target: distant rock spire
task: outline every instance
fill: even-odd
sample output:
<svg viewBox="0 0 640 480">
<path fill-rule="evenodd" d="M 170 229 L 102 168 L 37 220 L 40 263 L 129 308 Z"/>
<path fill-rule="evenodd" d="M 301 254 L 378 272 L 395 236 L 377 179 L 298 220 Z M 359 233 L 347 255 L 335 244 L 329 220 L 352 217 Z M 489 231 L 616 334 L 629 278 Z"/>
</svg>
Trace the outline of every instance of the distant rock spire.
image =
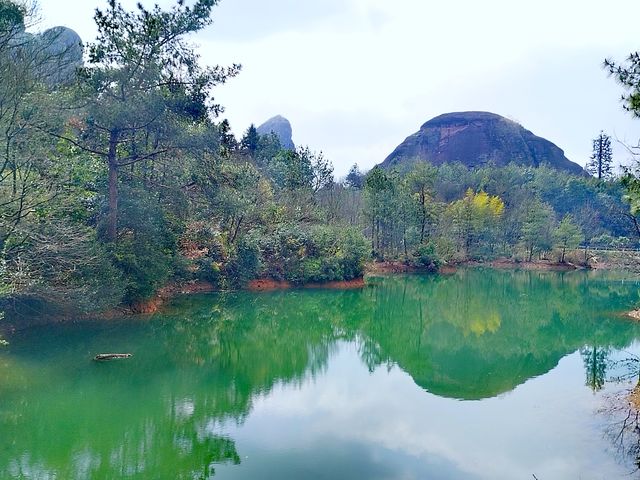
<svg viewBox="0 0 640 480">
<path fill-rule="evenodd" d="M 260 135 L 267 135 L 273 132 L 278 138 L 282 147 L 291 150 L 295 150 L 295 145 L 292 139 L 292 128 L 290 123 L 287 119 L 280 115 L 278 115 L 271 118 L 258 127 L 257 130 Z"/>
</svg>

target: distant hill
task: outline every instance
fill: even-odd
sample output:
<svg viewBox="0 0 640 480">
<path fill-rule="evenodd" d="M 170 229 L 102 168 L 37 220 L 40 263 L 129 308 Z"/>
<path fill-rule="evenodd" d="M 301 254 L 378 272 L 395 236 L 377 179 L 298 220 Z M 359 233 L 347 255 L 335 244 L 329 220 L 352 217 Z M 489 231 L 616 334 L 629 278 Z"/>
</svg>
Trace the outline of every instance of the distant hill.
<svg viewBox="0 0 640 480">
<path fill-rule="evenodd" d="M 295 150 L 295 145 L 292 140 L 292 128 L 290 122 L 285 118 L 279 115 L 271 118 L 258 127 L 257 130 L 260 135 L 266 135 L 273 132 L 278 138 L 282 147 L 291 150 Z"/>
<path fill-rule="evenodd" d="M 428 161 L 435 165 L 458 162 L 472 168 L 491 162 L 498 166 L 504 166 L 512 162 L 522 165 L 536 167 L 546 163 L 553 168 L 577 174 L 585 174 L 582 167 L 566 158 L 563 151 L 553 143 L 530 132 L 517 123 L 494 113 L 484 112 L 457 112 L 440 115 L 426 122 L 419 131 L 405 139 L 384 161 L 381 166 L 387 168 L 397 167 L 402 169 L 417 161 Z"/>
</svg>

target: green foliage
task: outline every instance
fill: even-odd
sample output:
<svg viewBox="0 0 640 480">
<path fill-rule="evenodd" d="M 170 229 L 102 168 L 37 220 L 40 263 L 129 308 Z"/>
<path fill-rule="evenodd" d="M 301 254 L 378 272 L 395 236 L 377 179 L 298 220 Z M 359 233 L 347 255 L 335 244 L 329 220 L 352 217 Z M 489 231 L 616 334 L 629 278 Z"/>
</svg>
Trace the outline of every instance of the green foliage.
<svg viewBox="0 0 640 480">
<path fill-rule="evenodd" d="M 282 149 L 279 138 L 275 133 L 272 132 L 266 135 L 260 135 L 255 149 L 254 149 L 252 154 L 257 164 L 263 168 L 267 167 L 269 163 Z"/>
<path fill-rule="evenodd" d="M 350 169 L 346 177 L 344 182 L 346 187 L 351 188 L 358 189 L 362 189 L 364 185 L 364 179 L 365 175 L 361 172 L 356 162 Z"/>
<path fill-rule="evenodd" d="M 428 269 L 432 271 L 437 271 L 438 267 L 440 264 L 440 260 L 436 252 L 436 246 L 432 243 L 427 244 L 420 244 L 413 253 L 411 257 L 411 264 L 414 266 Z"/>
<path fill-rule="evenodd" d="M 628 111 L 636 118 L 640 117 L 640 52 L 634 52 L 629 55 L 624 63 L 617 63 L 609 59 L 605 59 L 604 66 L 612 77 L 624 88 L 625 92 L 622 96 L 623 106 Z M 622 181 L 625 191 L 625 199 L 630 205 L 630 215 L 636 228 L 636 233 L 640 236 L 640 229 L 636 216 L 640 210 L 640 182 L 636 165 L 636 171 L 628 170 Z M 630 147 L 631 150 L 637 158 L 638 152 L 638 147 Z"/>
<path fill-rule="evenodd" d="M 290 281 L 297 284 L 312 282 L 322 282 L 338 280 L 348 280 L 362 276 L 364 269 L 364 264 L 368 256 L 368 251 L 364 237 L 358 231 L 348 228 L 340 228 L 321 226 L 302 228 L 298 226 L 280 228 L 272 234 L 261 238 L 261 248 L 265 273 L 273 278 Z"/>
<path fill-rule="evenodd" d="M 520 240 L 526 252 L 527 260 L 531 261 L 535 253 L 540 253 L 551 250 L 553 245 L 552 238 L 552 233 L 554 218 L 554 213 L 552 208 L 547 204 L 535 198 L 524 204 L 524 216 Z"/>
<path fill-rule="evenodd" d="M 492 252 L 495 246 L 498 231 L 500 227 L 505 207 L 504 203 L 498 196 L 491 196 L 482 191 L 475 193 L 469 189 L 464 198 L 453 203 L 448 206 L 446 214 L 451 221 L 452 230 L 461 247 L 468 257 L 480 256 L 482 252 Z"/>
<path fill-rule="evenodd" d="M 202 68 L 198 55 L 186 40 L 187 36 L 200 30 L 211 23 L 210 12 L 215 0 L 197 0 L 193 6 L 186 6 L 181 0 L 167 12 L 156 6 L 148 11 L 139 3 L 136 11 L 128 12 L 115 0 L 110 0 L 106 10 L 97 9 L 94 17 L 98 33 L 96 42 L 88 46 L 89 64 L 82 70 L 81 81 L 73 92 L 85 106 L 79 111 L 80 119 L 69 124 L 76 126 L 72 135 L 63 135 L 54 128 L 52 132 L 105 162 L 109 170 L 107 227 L 104 232 L 106 241 L 114 242 L 118 241 L 118 190 L 123 168 L 141 165 L 140 170 L 151 177 L 198 143 L 198 127 L 207 128 L 211 115 L 217 115 L 222 107 L 211 102 L 210 89 L 238 73 L 239 66 Z"/>
<path fill-rule="evenodd" d="M 636 117 L 640 117 L 640 52 L 634 52 L 629 55 L 624 63 L 616 63 L 615 61 L 608 59 L 605 60 L 604 65 L 608 72 L 625 89 L 626 93 L 622 95 L 622 99 L 624 108 Z"/>
<path fill-rule="evenodd" d="M 298 152 L 287 150 L 280 150 L 277 154 L 271 161 L 269 167 L 269 174 L 278 188 L 290 191 L 305 190 L 311 190 L 314 174 L 310 158 L 307 154 L 308 150 L 302 150 Z"/>
<path fill-rule="evenodd" d="M 389 214 L 392 210 L 392 201 L 394 190 L 394 185 L 392 181 L 384 170 L 378 166 L 370 170 L 365 178 L 364 187 L 364 211 L 370 222 L 371 249 L 374 255 L 383 255 L 384 241 L 385 220 L 391 220 L 393 217 Z"/>
<path fill-rule="evenodd" d="M 240 142 L 241 148 L 247 151 L 250 155 L 254 155 L 259 148 L 260 140 L 260 136 L 254 124 L 251 124 L 248 128 Z"/>
<path fill-rule="evenodd" d="M 25 6 L 13 1 L 7 0 L 0 0 L 0 36 L 15 33 L 15 29 L 24 29 L 25 17 L 27 13 Z"/>
<path fill-rule="evenodd" d="M 17 55 L 7 35 L 23 25 L 26 12 L 18 3 L 0 0 L 0 151 L 0 301 L 20 299 L 85 310 L 110 308 L 122 302 L 131 304 L 153 296 L 167 281 L 207 280 L 219 288 L 238 288 L 260 275 L 300 283 L 350 279 L 362 276 L 365 262 L 374 256 L 434 269 L 443 261 L 525 255 L 528 259 L 557 247 L 563 253 L 584 240 L 584 245 L 634 246 L 640 237 L 640 181 L 631 173 L 621 181 L 578 177 L 544 167 L 535 169 L 512 165 L 500 169 L 489 165 L 472 170 L 454 163 L 436 167 L 416 160 L 407 172 L 388 171 L 376 166 L 365 175 L 354 164 L 342 185 L 334 181 L 332 163 L 322 154 L 307 147 L 284 151 L 276 135 L 260 135 L 252 124 L 238 143 L 227 120 L 215 124 L 222 107 L 213 101 L 211 90 L 239 72 L 238 64 L 228 68 L 203 66 L 188 37 L 211 23 L 210 13 L 217 0 L 195 0 L 190 7 L 180 0 L 167 10 L 139 6 L 128 12 L 115 0 L 96 12 L 97 39 L 87 50 L 88 62 L 74 85 L 54 85 L 47 82 L 37 67 L 53 59 Z M 630 93 L 625 102 L 637 114 L 637 54 L 623 68 L 609 63 L 612 72 Z"/>
<path fill-rule="evenodd" d="M 567 250 L 576 249 L 584 239 L 584 236 L 579 226 L 575 224 L 571 216 L 570 215 L 566 215 L 554 230 L 552 235 L 555 247 L 561 251 L 561 256 L 560 261 L 565 262 L 565 255 Z"/>
<path fill-rule="evenodd" d="M 245 237 L 239 242 L 227 267 L 226 268 L 227 274 L 234 286 L 243 286 L 251 280 L 257 278 L 260 272 L 262 265 L 261 254 L 258 240 L 252 237 Z"/>
<path fill-rule="evenodd" d="M 122 214 L 119 225 L 120 233 L 118 240 L 111 248 L 113 252 L 114 264 L 123 274 L 127 281 L 124 301 L 129 304 L 144 300 L 152 296 L 160 287 L 164 285 L 173 272 L 177 235 L 166 214 L 158 203 L 156 198 L 140 188 L 132 188 L 124 191 L 121 204 Z"/>
</svg>

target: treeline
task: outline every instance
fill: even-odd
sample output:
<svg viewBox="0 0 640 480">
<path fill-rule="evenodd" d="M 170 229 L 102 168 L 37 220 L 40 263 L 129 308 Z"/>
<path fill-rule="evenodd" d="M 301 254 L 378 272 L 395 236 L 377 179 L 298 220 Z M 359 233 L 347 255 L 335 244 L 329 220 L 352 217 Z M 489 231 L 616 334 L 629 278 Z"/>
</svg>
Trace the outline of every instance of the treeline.
<svg viewBox="0 0 640 480">
<path fill-rule="evenodd" d="M 383 259 L 402 258 L 422 264 L 467 260 L 484 260 L 502 256 L 526 261 L 541 258 L 565 262 L 566 253 L 579 247 L 587 251 L 590 247 L 625 248 L 637 246 L 640 235 L 637 217 L 629 211 L 629 205 L 624 199 L 626 188 L 622 179 L 598 180 L 589 176 L 576 176 L 546 167 L 532 168 L 512 164 L 502 169 L 490 165 L 470 171 L 463 164 L 447 164 L 435 167 L 423 162 L 408 162 L 413 166 L 405 172 L 388 171 L 376 166 L 365 175 L 354 165 L 342 185 L 336 187 L 323 204 L 339 222 L 351 223 L 360 226 L 367 236 L 374 256 Z"/>
<path fill-rule="evenodd" d="M 305 148 L 283 149 L 275 135 L 260 136 L 252 125 L 238 141 L 211 94 L 216 87 L 239 73 L 240 65 L 204 67 L 186 37 L 207 26 L 216 0 L 196 0 L 191 7 L 179 2 L 167 12 L 158 7 L 126 11 L 114 0 L 96 12 L 97 40 L 85 47 L 85 63 L 79 70 L 68 53 L 79 47 L 50 36 L 36 44 L 25 31 L 31 13 L 22 4 L 0 0 L 0 209 L 0 307 L 13 311 L 42 311 L 42 306 L 90 311 L 134 304 L 149 298 L 169 282 L 208 281 L 220 289 L 242 287 L 251 279 L 266 277 L 298 284 L 360 278 L 367 261 L 389 258 L 432 270 L 443 262 L 508 256 L 525 259 L 554 254 L 562 261 L 566 252 L 579 246 L 637 244 L 638 223 L 623 201 L 622 183 L 567 175 L 547 168 L 531 169 L 513 166 L 470 171 L 460 165 L 431 166 L 420 162 L 408 172 L 389 172 L 376 167 L 365 175 L 354 168 L 344 181 L 336 182 L 330 162 L 321 154 Z"/>
</svg>

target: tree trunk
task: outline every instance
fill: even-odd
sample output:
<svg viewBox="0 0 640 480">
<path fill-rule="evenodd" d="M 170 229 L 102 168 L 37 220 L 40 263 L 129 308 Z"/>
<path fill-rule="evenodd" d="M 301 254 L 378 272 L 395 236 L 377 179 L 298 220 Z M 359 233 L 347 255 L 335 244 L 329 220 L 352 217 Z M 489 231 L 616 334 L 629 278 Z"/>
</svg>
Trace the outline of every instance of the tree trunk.
<svg viewBox="0 0 640 480">
<path fill-rule="evenodd" d="M 423 187 L 420 194 L 421 210 L 421 228 L 420 243 L 422 244 L 424 241 L 425 232 L 426 224 L 426 204 L 425 206 L 426 200 L 426 195 L 424 191 L 424 187 Z"/>
<path fill-rule="evenodd" d="M 640 226 L 638 220 L 635 215 L 628 213 L 627 213 L 624 215 L 631 219 L 632 223 L 633 222 L 635 232 L 640 238 Z"/>
<path fill-rule="evenodd" d="M 235 226 L 232 236 L 230 240 L 230 242 L 232 245 L 235 241 L 241 226 L 243 220 L 243 216 L 240 216 L 237 221 L 237 223 Z M 233 226 L 233 221 L 232 224 Z"/>
<path fill-rule="evenodd" d="M 403 240 L 402 238 L 403 244 L 405 260 L 408 256 L 407 250 L 406 231 L 406 226 L 403 226 Z"/>
<path fill-rule="evenodd" d="M 118 134 L 115 132 L 111 132 L 110 136 L 108 158 L 108 168 L 109 172 L 108 179 L 108 204 L 107 235 L 107 240 L 110 242 L 115 242 L 117 238 L 118 197 L 118 174 L 117 151 Z"/>
<path fill-rule="evenodd" d="M 375 228 L 376 222 L 375 218 L 375 214 L 376 213 L 372 214 L 371 237 L 371 245 L 372 253 L 374 256 L 376 251 L 375 240 Z"/>
</svg>

